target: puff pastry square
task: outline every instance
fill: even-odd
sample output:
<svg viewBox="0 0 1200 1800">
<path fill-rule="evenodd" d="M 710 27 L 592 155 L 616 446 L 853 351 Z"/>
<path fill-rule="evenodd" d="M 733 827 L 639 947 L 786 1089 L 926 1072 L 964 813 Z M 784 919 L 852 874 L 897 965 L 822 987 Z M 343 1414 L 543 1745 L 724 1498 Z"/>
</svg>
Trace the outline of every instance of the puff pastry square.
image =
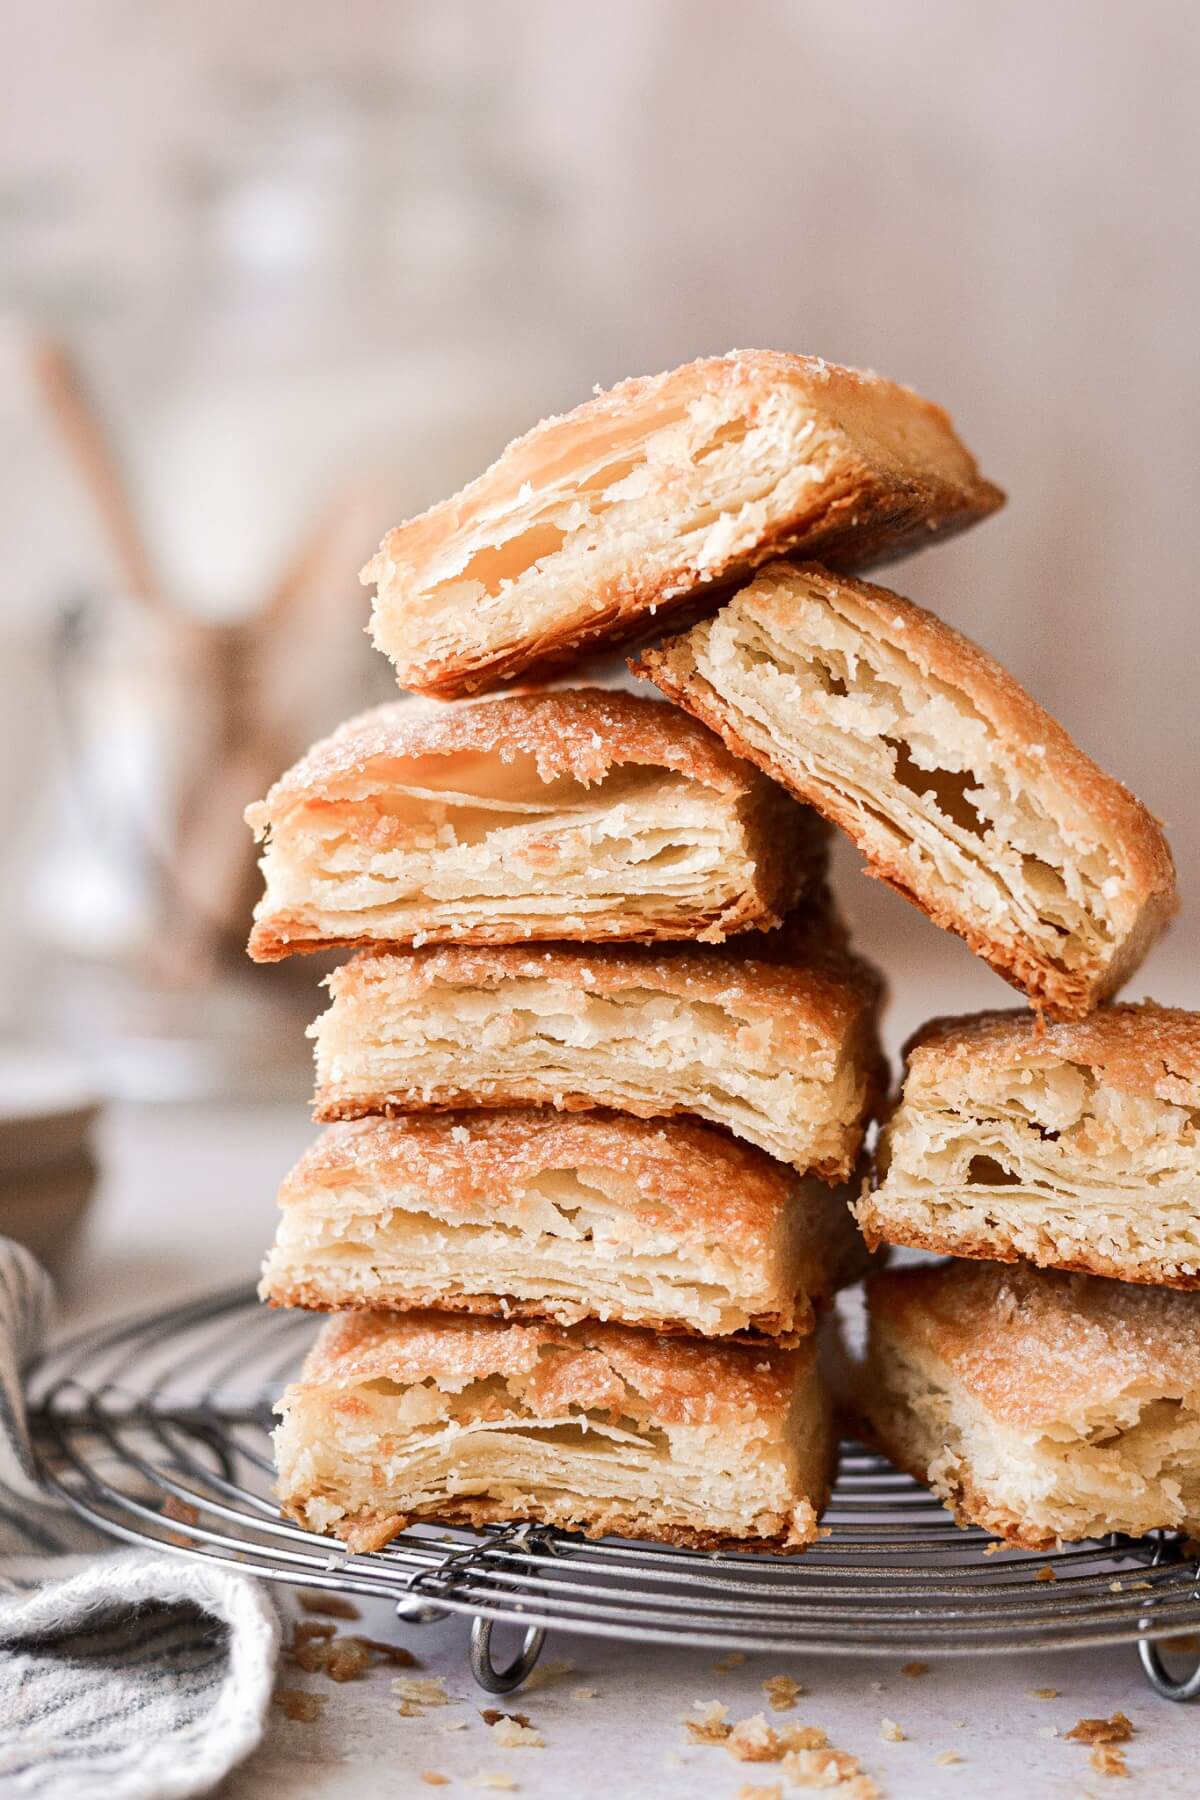
<svg viewBox="0 0 1200 1800">
<path fill-rule="evenodd" d="M 309 1029 L 316 1042 L 315 1116 L 324 1121 L 409 1111 L 544 1105 L 570 1111 L 610 1108 L 646 1118 L 686 1112 L 724 1127 L 783 1162 L 833 1181 L 849 1177 L 886 1078 L 876 1031 L 882 984 L 873 969 L 842 950 L 779 934 L 775 955 L 750 955 L 740 945 L 652 949 L 560 946 L 543 950 L 450 947 L 402 952 L 362 952 L 328 978 L 333 1004 Z"/>
<path fill-rule="evenodd" d="M 1039 1028 L 1029 1013 L 991 1013 L 932 1022 L 908 1045 L 904 1091 L 877 1150 L 877 1185 L 855 1208 L 866 1238 L 964 1256 L 1084 1271 L 1125 1281 L 1200 1288 L 1200 1014 L 1146 1004 L 1105 1007 L 1087 1020 Z"/>
<path fill-rule="evenodd" d="M 845 830 L 865 855 L 868 870 L 962 938 L 1002 976 L 1056 1016 L 1082 1017 L 1121 986 L 1176 910 L 1174 865 L 1160 825 L 1122 785 L 1101 771 L 995 661 L 933 615 L 882 588 L 838 577 L 822 567 L 769 565 L 715 617 L 640 659 L 635 667 L 743 754 Z"/>
<path fill-rule="evenodd" d="M 568 1325 L 589 1317 L 707 1337 L 764 1336 L 791 1343 L 810 1331 L 838 1288 L 863 1273 L 869 1256 L 849 1211 L 846 1192 L 803 1177 L 718 1130 L 686 1120 L 648 1121 L 616 1113 L 560 1114 L 549 1108 L 355 1121 L 330 1126 L 287 1178 L 280 1193 L 281 1218 L 260 1291 L 270 1302 L 329 1311 L 356 1308 L 403 1311 L 420 1308 L 551 1319 Z"/>
<path fill-rule="evenodd" d="M 596 1323 L 566 1327 L 434 1314 L 361 1314 L 336 1315 L 324 1328 L 297 1382 L 282 1397 L 275 1447 L 283 1512 L 308 1529 L 337 1536 L 355 1552 L 380 1548 L 411 1522 L 424 1520 L 471 1526 L 526 1520 L 598 1536 L 610 1534 L 696 1547 L 798 1550 L 814 1540 L 831 1481 L 834 1453 L 828 1398 L 817 1371 L 814 1339 L 793 1350 L 702 1342 Z"/>
<path fill-rule="evenodd" d="M 827 825 L 675 707 L 623 692 L 583 688 L 434 708 L 402 701 L 354 719 L 306 754 L 246 816 L 267 847 L 261 863 L 267 888 L 256 913 L 249 954 L 260 962 L 337 945 L 516 942 L 551 939 L 722 940 L 727 933 L 775 926 L 824 869 Z"/>
<path fill-rule="evenodd" d="M 1200 1296 L 1075 1275 L 979 1263 L 959 1262 L 880 1274 L 867 1283 L 868 1347 L 859 1400 L 869 1432 L 897 1466 L 926 1481 L 962 1524 L 978 1524 L 1015 1545 L 1036 1549 L 1116 1531 L 1139 1537 L 1160 1527 L 1200 1533 Z"/>
<path fill-rule="evenodd" d="M 454 497 L 388 534 L 362 578 L 378 588 L 371 628 L 375 642 L 394 662 L 401 687 L 447 698 L 477 691 L 600 646 L 643 635 L 654 618 L 715 607 L 720 584 L 745 575 L 773 555 L 798 551 L 839 567 L 863 568 L 904 554 L 983 518 L 1004 503 L 1000 491 L 982 478 L 943 410 L 891 381 L 811 357 L 742 350 L 620 385 L 513 442 L 486 473 Z"/>
</svg>

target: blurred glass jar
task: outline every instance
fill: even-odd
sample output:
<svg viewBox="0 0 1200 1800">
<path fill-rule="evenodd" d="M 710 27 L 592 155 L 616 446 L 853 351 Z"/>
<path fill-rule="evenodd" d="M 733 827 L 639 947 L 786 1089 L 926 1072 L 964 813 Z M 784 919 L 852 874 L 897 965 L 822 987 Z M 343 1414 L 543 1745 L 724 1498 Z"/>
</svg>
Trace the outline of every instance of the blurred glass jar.
<svg viewBox="0 0 1200 1800">
<path fill-rule="evenodd" d="M 508 116 L 499 84 L 482 89 L 471 78 L 403 81 L 382 75 L 358 78 L 238 81 L 221 97 L 219 126 L 174 172 L 180 230 L 156 316 L 139 344 L 126 387 L 138 410 L 127 432 L 141 504 L 167 584 L 198 612 L 229 617 L 246 613 L 330 489 L 351 484 L 363 495 L 369 520 L 361 548 L 365 559 L 384 530 L 464 483 L 542 412 L 578 397 L 558 323 L 566 314 L 556 287 L 555 208 L 551 194 L 520 165 L 520 122 Z"/>
<path fill-rule="evenodd" d="M 302 1084 L 308 1059 L 296 1003 L 312 1016 L 315 965 L 251 972 L 241 954 L 255 882 L 255 853 L 240 813 L 309 742 L 361 705 L 396 694 L 388 667 L 363 636 L 368 604 L 355 576 L 385 529 L 465 482 L 536 416 L 579 397 L 556 331 L 552 201 L 515 168 L 510 147 L 521 139 L 499 96 L 460 82 L 412 86 L 376 79 L 235 82 L 224 95 L 200 150 L 175 169 L 170 231 L 123 328 L 95 341 L 88 368 L 121 440 L 134 511 L 161 586 L 153 604 L 102 591 L 65 609 L 55 656 L 62 776 L 34 870 L 32 929 L 58 953 L 54 1034 L 99 1054 L 111 1087 L 142 1096 L 277 1091 Z"/>
</svg>

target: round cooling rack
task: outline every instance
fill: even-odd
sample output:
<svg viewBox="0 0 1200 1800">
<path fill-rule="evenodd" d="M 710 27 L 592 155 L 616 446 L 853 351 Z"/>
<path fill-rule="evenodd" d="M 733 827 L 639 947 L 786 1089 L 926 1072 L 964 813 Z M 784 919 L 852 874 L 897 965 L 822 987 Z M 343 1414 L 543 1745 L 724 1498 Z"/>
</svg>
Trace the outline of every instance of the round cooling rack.
<svg viewBox="0 0 1200 1800">
<path fill-rule="evenodd" d="M 1200 1695 L 1200 1666 L 1188 1679 L 1173 1680 L 1155 1642 L 1200 1628 L 1200 1565 L 1174 1534 L 1084 1543 L 1045 1555 L 1003 1550 L 982 1530 L 960 1530 L 931 1494 L 878 1457 L 846 1443 L 823 1537 L 800 1558 L 700 1553 L 612 1540 L 593 1542 L 540 1527 L 518 1526 L 479 1532 L 418 1527 L 371 1554 L 355 1555 L 280 1518 L 273 1496 L 269 1435 L 274 1398 L 296 1372 L 320 1319 L 260 1307 L 250 1286 L 77 1337 L 38 1362 L 29 1383 L 30 1424 L 43 1479 L 80 1514 L 116 1538 L 215 1562 L 272 1580 L 391 1600 L 403 1621 L 419 1625 L 455 1612 L 472 1616 L 471 1661 L 476 1680 L 492 1692 L 511 1691 L 530 1673 L 551 1627 L 624 1640 L 735 1650 L 848 1656 L 901 1652 L 928 1658 L 1136 1644 L 1147 1677 L 1158 1693 L 1179 1701 Z M 522 1649 L 504 1668 L 492 1662 L 491 1631 L 497 1621 L 525 1628 Z"/>
</svg>

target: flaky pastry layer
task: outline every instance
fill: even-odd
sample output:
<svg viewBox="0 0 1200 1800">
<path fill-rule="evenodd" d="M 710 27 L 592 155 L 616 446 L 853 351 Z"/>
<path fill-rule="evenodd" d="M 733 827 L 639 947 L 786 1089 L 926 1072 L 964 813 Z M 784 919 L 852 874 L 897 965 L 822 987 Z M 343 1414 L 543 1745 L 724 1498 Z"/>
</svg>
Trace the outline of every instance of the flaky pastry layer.
<svg viewBox="0 0 1200 1800">
<path fill-rule="evenodd" d="M 774 927 L 824 871 L 827 826 L 678 709 L 619 691 L 580 688 L 434 708 L 401 701 L 355 718 L 308 752 L 245 816 L 267 847 L 261 862 L 265 883 L 248 949 L 257 961 L 340 945 L 519 942 L 552 939 L 652 941 L 694 938 L 718 942 L 731 932 Z"/>
<path fill-rule="evenodd" d="M 849 1177 L 886 1079 L 876 1026 L 882 984 L 874 971 L 836 945 L 817 942 L 814 926 L 772 939 L 772 955 L 749 955 L 742 940 L 719 947 L 680 947 L 669 951 L 559 947 L 538 952 L 501 948 L 362 953 L 329 977 L 332 1006 L 309 1030 L 316 1040 L 316 1116 L 324 1121 L 413 1111 L 542 1105 L 570 1111 L 608 1108 L 646 1118 L 689 1113 L 726 1128 L 781 1161 L 834 1182 Z"/>
<path fill-rule="evenodd" d="M 775 555 L 796 551 L 850 569 L 890 560 L 986 517 L 1004 502 L 955 435 L 947 413 L 896 382 L 814 358 L 759 351 L 737 351 L 648 378 L 627 381 L 560 418 L 548 419 L 511 445 L 488 471 L 459 494 L 388 534 L 362 578 L 378 588 L 371 627 L 376 644 L 394 661 L 401 686 L 447 698 L 477 691 L 576 655 L 586 647 L 625 641 L 668 616 L 715 608 L 724 586 Z"/>
<path fill-rule="evenodd" d="M 934 1022 L 909 1045 L 903 1092 L 878 1146 L 876 1188 L 863 1195 L 855 1209 L 866 1238 L 972 1257 L 1016 1261 L 1181 1288 L 1200 1287 L 1200 1015 L 1147 1004 L 1104 1007 L 1086 1021 L 1041 1027 L 1026 1013 L 990 1013 Z"/>
<path fill-rule="evenodd" d="M 1119 1531 L 1137 1537 L 1162 1528 L 1195 1533 L 1200 1525 L 1200 1296 L 1085 1277 L 967 1261 L 881 1274 L 868 1281 L 868 1351 L 858 1399 L 870 1435 L 897 1464 L 927 1481 L 963 1524 L 974 1523 L 1030 1550 Z"/>
<path fill-rule="evenodd" d="M 470 1524 L 529 1520 L 597 1536 L 615 1534 L 706 1548 L 724 1546 L 797 1550 L 813 1540 L 832 1477 L 834 1450 L 830 1411 L 811 1340 L 795 1350 L 699 1342 L 593 1323 L 568 1328 L 431 1314 L 395 1315 L 354 1313 L 327 1323 L 297 1382 L 283 1394 L 275 1443 L 281 1506 L 305 1528 L 338 1536 L 355 1552 L 379 1548 L 415 1520 Z"/>
<path fill-rule="evenodd" d="M 864 854 L 869 871 L 962 938 L 1004 977 L 1055 1016 L 1081 1017 L 1119 989 L 1177 910 L 1174 865 L 1160 825 L 1122 785 L 1099 769 L 991 657 L 931 614 L 885 589 L 839 577 L 818 566 L 768 566 L 713 619 L 641 657 L 635 669 L 724 737 L 727 743 L 845 830 Z"/>
<path fill-rule="evenodd" d="M 764 1336 L 791 1343 L 809 1331 L 838 1288 L 863 1273 L 868 1255 L 848 1209 L 848 1192 L 805 1179 L 727 1134 L 683 1120 L 651 1122 L 620 1114 L 561 1114 L 547 1109 L 364 1120 L 330 1126 L 287 1178 L 280 1193 L 281 1219 L 259 1292 L 274 1304 L 340 1309 L 465 1311 L 573 1323 L 588 1317 L 711 1337 Z"/>
</svg>

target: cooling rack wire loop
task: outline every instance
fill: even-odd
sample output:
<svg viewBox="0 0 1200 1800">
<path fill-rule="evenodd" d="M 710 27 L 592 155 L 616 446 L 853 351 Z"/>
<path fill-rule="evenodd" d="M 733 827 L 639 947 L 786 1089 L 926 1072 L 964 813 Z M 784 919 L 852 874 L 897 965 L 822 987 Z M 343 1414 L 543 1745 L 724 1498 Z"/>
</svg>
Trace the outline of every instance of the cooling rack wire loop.
<svg viewBox="0 0 1200 1800">
<path fill-rule="evenodd" d="M 281 1518 L 274 1502 L 269 1437 L 274 1399 L 295 1371 L 320 1321 L 311 1315 L 262 1308 L 248 1286 L 75 1337 L 41 1360 L 30 1375 L 29 1396 L 35 1448 L 46 1485 L 92 1523 L 119 1540 L 209 1560 L 268 1579 L 392 1602 L 400 1619 L 415 1626 L 455 1613 L 472 1616 L 471 1667 L 478 1684 L 494 1693 L 513 1691 L 533 1670 L 548 1631 L 556 1628 L 620 1640 L 734 1650 L 850 1657 L 891 1652 L 932 1659 L 1135 1643 L 1146 1678 L 1166 1699 L 1189 1700 L 1200 1694 L 1200 1664 L 1188 1675 L 1171 1675 L 1162 1653 L 1187 1654 L 1175 1640 L 1200 1630 L 1200 1568 L 1192 1546 L 1173 1534 L 1072 1545 L 1048 1554 L 1006 1550 L 981 1530 L 960 1530 L 929 1492 L 860 1446 L 846 1443 L 823 1537 L 800 1558 L 697 1552 L 610 1540 L 596 1543 L 528 1524 L 474 1532 L 417 1526 L 379 1551 L 355 1556 Z M 521 1648 L 503 1667 L 492 1659 L 492 1631 L 498 1623 L 523 1630 Z"/>
</svg>

